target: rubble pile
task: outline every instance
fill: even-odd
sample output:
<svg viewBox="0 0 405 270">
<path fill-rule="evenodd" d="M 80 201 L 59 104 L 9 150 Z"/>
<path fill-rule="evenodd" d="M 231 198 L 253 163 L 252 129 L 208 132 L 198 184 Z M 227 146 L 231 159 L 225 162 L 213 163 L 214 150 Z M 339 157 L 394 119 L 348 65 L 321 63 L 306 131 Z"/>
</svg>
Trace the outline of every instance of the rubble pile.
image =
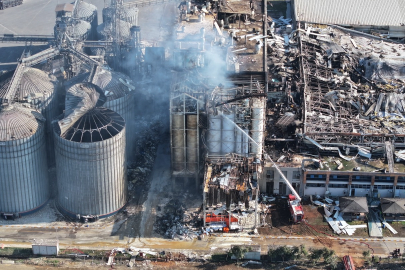
<svg viewBox="0 0 405 270">
<path fill-rule="evenodd" d="M 147 182 L 149 175 L 152 170 L 156 156 L 157 149 L 160 142 L 160 132 L 162 129 L 162 124 L 159 118 L 155 117 L 150 121 L 145 120 L 144 118 L 140 119 L 137 123 L 138 129 L 138 133 L 134 135 L 137 139 L 138 137 L 135 153 L 135 157 L 133 162 L 129 163 L 128 168 L 128 181 L 130 182 L 129 189 L 132 190 L 135 186 L 144 184 Z"/>
<path fill-rule="evenodd" d="M 198 236 L 196 232 L 192 229 L 198 225 L 198 213 L 190 213 L 186 212 L 185 206 L 180 200 L 176 199 L 171 199 L 164 207 L 163 213 L 160 215 L 158 215 L 156 221 L 154 225 L 154 231 L 168 238 L 173 239 L 178 239 L 183 240 L 188 239 L 192 239 Z"/>
</svg>

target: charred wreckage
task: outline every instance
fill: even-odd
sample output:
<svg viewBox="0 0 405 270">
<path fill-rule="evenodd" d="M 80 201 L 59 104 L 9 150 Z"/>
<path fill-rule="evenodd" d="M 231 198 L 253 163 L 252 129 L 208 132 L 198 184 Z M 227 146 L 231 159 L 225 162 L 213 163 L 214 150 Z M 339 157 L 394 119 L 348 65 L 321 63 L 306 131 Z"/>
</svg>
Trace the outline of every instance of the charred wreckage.
<svg viewBox="0 0 405 270">
<path fill-rule="evenodd" d="M 59 181 L 57 203 L 61 212 L 68 216 L 90 220 L 111 215 L 122 209 L 127 201 L 127 175 L 144 180 L 146 171 L 152 170 L 153 157 L 148 158 L 145 166 L 136 160 L 128 172 L 125 164 L 136 143 L 130 135 L 137 130 L 129 121 L 134 117 L 135 95 L 140 95 L 134 85 L 150 83 L 149 72 L 164 63 L 171 69 L 170 104 L 170 138 L 172 179 L 202 188 L 203 202 L 202 210 L 203 232 L 252 229 L 260 225 L 266 211 L 258 207 L 259 202 L 272 200 L 273 195 L 286 195 L 293 222 L 300 222 L 305 218 L 300 197 L 316 195 L 329 197 L 379 195 L 383 197 L 405 197 L 405 133 L 404 124 L 405 46 L 399 42 L 334 25 L 319 25 L 295 21 L 289 16 L 275 16 L 265 1 L 210 1 L 203 3 L 184 1 L 179 4 L 176 38 L 170 48 L 141 46 L 137 7 L 116 0 L 103 10 L 103 24 L 97 26 L 97 9 L 81 0 L 71 4 L 57 5 L 56 12 L 55 36 L 42 38 L 54 42 L 54 46 L 35 55 L 23 55 L 15 71 L 3 74 L 0 80 L 0 94 L 2 105 L 0 114 L 0 176 L 6 187 L 0 197 L 1 212 L 6 216 L 27 214 L 40 208 L 50 198 L 48 177 L 38 174 L 16 176 L 28 192 L 12 199 L 7 196 L 17 189 L 12 167 L 21 162 L 16 158 L 11 160 L 9 154 L 23 151 L 13 143 L 19 140 L 33 150 L 28 155 L 37 162 L 30 171 L 40 172 L 55 164 Z M 175 217 L 167 213 L 166 220 L 174 220 L 158 224 L 157 231 L 169 237 L 189 233 L 182 223 L 184 206 Z M 86 172 L 85 181 L 78 174 L 73 182 L 66 178 L 67 172 L 79 171 L 84 166 L 95 169 Z M 3 36 L 3 41 L 15 41 L 31 37 Z M 64 108 L 53 107 L 53 99 L 64 100 Z M 129 65 L 122 64 L 132 55 L 136 62 Z M 112 167 L 122 168 L 109 175 L 106 170 Z M 37 82 L 30 77 L 30 73 L 37 74 Z M 160 65 L 151 66 L 157 58 Z M 117 150 L 120 155 L 109 155 Z M 98 192 L 88 192 L 96 187 Z M 99 155 L 95 162 L 92 155 Z"/>
</svg>

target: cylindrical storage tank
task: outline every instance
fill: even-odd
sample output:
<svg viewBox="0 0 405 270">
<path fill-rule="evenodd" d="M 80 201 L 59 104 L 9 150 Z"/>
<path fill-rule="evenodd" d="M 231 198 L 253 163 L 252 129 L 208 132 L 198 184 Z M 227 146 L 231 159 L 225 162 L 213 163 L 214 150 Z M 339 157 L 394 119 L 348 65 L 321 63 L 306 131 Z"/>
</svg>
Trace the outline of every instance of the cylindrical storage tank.
<svg viewBox="0 0 405 270">
<path fill-rule="evenodd" d="M 242 139 L 243 135 L 242 131 L 238 128 L 236 128 L 235 137 L 235 153 L 240 154 L 242 154 Z"/>
<path fill-rule="evenodd" d="M 222 139 L 221 152 L 224 154 L 231 153 L 235 152 L 235 124 L 234 126 L 235 115 L 233 114 L 224 115 L 224 116 L 222 120 Z"/>
<path fill-rule="evenodd" d="M 125 21 L 131 24 L 131 26 L 135 26 L 138 25 L 138 15 L 139 11 L 138 8 L 134 7 L 128 7 L 126 8 L 124 7 L 121 12 L 121 20 Z"/>
<path fill-rule="evenodd" d="M 98 25 L 97 29 L 98 39 L 101 40 L 109 40 L 112 36 L 114 31 L 113 30 L 113 26 L 112 24 L 107 22 L 108 23 L 103 23 L 99 25 Z M 117 26 L 117 31 L 119 32 L 119 36 L 124 40 L 129 40 L 131 36 L 130 30 L 131 26 L 129 23 L 121 20 L 119 20 L 119 22 Z"/>
<path fill-rule="evenodd" d="M 134 143 L 133 134 L 135 127 L 133 123 L 133 119 L 135 115 L 135 99 L 134 101 L 135 91 L 123 83 L 131 84 L 132 82 L 130 78 L 122 73 L 110 71 L 103 69 L 99 69 L 95 76 L 94 75 L 93 83 L 102 89 L 107 99 L 105 104 L 102 106 L 116 112 L 124 118 L 126 125 L 126 144 L 127 154 L 129 158 L 132 158 L 134 150 Z"/>
<path fill-rule="evenodd" d="M 132 157 L 133 148 L 135 142 L 132 135 L 135 129 L 133 122 L 133 117 L 134 117 L 136 108 L 134 104 L 135 102 L 135 91 L 123 83 L 126 83 L 132 86 L 132 82 L 130 78 L 124 74 L 118 72 L 110 71 L 100 68 L 98 68 L 96 73 L 93 78 L 93 84 L 100 87 L 106 97 L 106 103 L 102 106 L 116 112 L 123 117 L 126 123 L 126 137 L 127 141 L 126 145 L 128 157 Z M 82 73 L 70 79 L 69 81 L 65 82 L 65 87 L 67 89 L 77 83 L 88 81 L 90 74 L 88 73 Z"/>
<path fill-rule="evenodd" d="M 186 160 L 185 155 L 185 151 L 184 128 L 184 114 L 173 114 L 171 115 L 172 119 L 172 144 L 173 152 L 172 150 L 173 158 L 172 156 L 173 164 L 173 171 L 178 171 L 176 172 L 183 171 L 185 168 L 185 162 Z"/>
<path fill-rule="evenodd" d="M 78 3 L 76 9 L 76 17 L 81 20 L 91 23 L 96 19 L 97 14 L 97 10 L 96 6 L 93 5 L 85 2 L 83 1 L 78 1 Z"/>
<path fill-rule="evenodd" d="M 91 34 L 89 38 L 94 39 L 96 38 L 98 21 L 97 14 L 97 9 L 94 5 L 87 3 L 83 1 L 79 1 L 76 8 L 76 15 L 78 19 L 89 22 L 91 26 Z"/>
<path fill-rule="evenodd" d="M 74 40 L 80 41 L 84 41 L 88 39 L 90 35 L 91 31 L 91 25 L 89 22 L 81 20 L 76 20 L 73 25 L 68 27 L 66 32 L 68 36 L 72 38 Z"/>
<path fill-rule="evenodd" d="M 208 132 L 207 139 L 206 139 L 209 151 L 209 153 L 213 155 L 222 153 L 221 152 L 221 131 L 222 119 L 221 115 L 215 115 L 212 114 L 208 115 L 208 127 L 209 125 Z"/>
<path fill-rule="evenodd" d="M 251 105 L 252 114 L 251 118 L 252 124 L 251 132 L 252 138 L 259 146 L 254 143 L 251 143 L 251 153 L 256 155 L 259 156 L 262 154 L 263 148 L 264 135 L 265 117 L 265 100 L 261 98 L 253 98 L 252 101 L 252 107 Z"/>
<path fill-rule="evenodd" d="M 61 135 L 58 123 L 54 124 L 58 196 L 57 201 L 60 211 L 64 214 L 74 218 L 78 215 L 96 215 L 100 217 L 106 217 L 115 213 L 125 205 L 127 198 L 125 139 L 125 121 L 120 115 L 106 108 L 98 107 L 89 111 L 81 117 L 67 130 Z"/>
<path fill-rule="evenodd" d="M 22 215 L 31 213 L 39 209 L 48 201 L 49 195 L 49 188 L 46 153 L 45 138 L 45 119 L 39 112 L 32 109 L 25 108 L 18 104 L 16 104 L 3 109 L 0 113 L 0 212 L 15 213 Z"/>
<path fill-rule="evenodd" d="M 198 158 L 198 135 L 197 137 L 198 131 L 198 119 L 197 115 L 192 114 L 194 115 L 187 115 L 186 118 L 186 145 L 187 149 L 186 154 L 187 159 L 186 160 L 187 166 L 187 170 L 192 173 L 193 173 L 197 172 Z"/>
<path fill-rule="evenodd" d="M 247 129 L 243 129 L 244 132 L 242 134 L 242 155 L 247 156 L 249 153 L 249 143 L 251 142 L 248 136 L 249 132 L 249 130 Z"/>
<path fill-rule="evenodd" d="M 10 71 L 5 73 L 1 75 L 0 76 L 0 98 L 4 97 L 6 94 L 10 83 L 13 75 L 14 73 L 14 71 Z"/>
<path fill-rule="evenodd" d="M 58 106 L 58 81 L 52 76 L 48 76 L 48 74 L 41 70 L 33 68 L 26 68 L 23 74 L 20 82 L 20 86 L 16 94 L 16 99 L 20 102 L 27 102 L 33 107 L 40 111 L 46 120 L 46 137 L 47 147 L 48 165 L 54 165 L 54 151 L 52 129 L 51 123 L 60 113 Z"/>
</svg>

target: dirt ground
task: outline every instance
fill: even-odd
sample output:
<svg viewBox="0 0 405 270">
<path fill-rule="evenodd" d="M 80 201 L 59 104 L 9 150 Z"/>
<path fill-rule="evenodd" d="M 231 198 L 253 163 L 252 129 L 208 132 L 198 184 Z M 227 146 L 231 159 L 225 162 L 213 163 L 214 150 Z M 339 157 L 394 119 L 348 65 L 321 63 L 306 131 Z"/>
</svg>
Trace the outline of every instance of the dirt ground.
<svg viewBox="0 0 405 270">
<path fill-rule="evenodd" d="M 270 213 L 266 218 L 266 223 L 270 226 L 266 226 L 259 228 L 259 233 L 265 235 L 270 235 L 279 236 L 283 235 L 296 236 L 308 236 L 325 237 L 325 234 L 343 238 L 350 237 L 347 235 L 338 235 L 334 234 L 333 230 L 324 219 L 324 208 L 313 205 L 307 204 L 303 206 L 306 221 L 299 224 L 293 224 L 290 219 L 290 213 L 287 204 L 286 199 L 279 199 L 269 208 L 271 209 Z M 368 237 L 368 232 L 367 228 L 356 229 L 356 230 L 352 237 Z M 398 231 L 405 232 L 404 227 L 401 223 L 393 224 L 393 225 Z M 384 229 L 384 236 L 394 236 L 388 229 Z M 349 224 L 367 224 L 362 221 L 356 221 L 354 222 L 349 222 Z M 397 237 L 400 235 L 394 235 Z"/>
<path fill-rule="evenodd" d="M 242 261 L 237 265 L 235 261 L 213 262 L 190 262 L 180 261 L 158 262 L 148 261 L 138 262 L 130 268 L 127 266 L 127 262 L 117 264 L 112 267 L 102 262 L 96 262 L 88 260 L 78 259 L 48 259 L 41 262 L 30 261 L 29 264 L 23 264 L 23 260 L 15 261 L 15 264 L 0 264 L 0 270 L 12 269 L 17 270 L 47 270 L 58 269 L 62 270 L 91 269 L 156 269 L 160 270 L 173 269 L 200 269 L 209 270 L 213 269 L 222 270 L 245 269 L 286 269 L 289 265 L 291 270 L 303 270 L 328 269 L 322 264 L 313 264 L 296 261 L 294 262 L 286 262 L 270 263 L 264 261 L 262 265 L 256 265 L 240 266 L 244 262 Z M 370 264 L 364 265 L 364 260 L 360 259 L 354 259 L 356 269 L 379 269 L 396 270 L 405 269 L 405 263 L 399 261 L 393 262 L 384 262 L 380 264 Z M 339 264 L 337 269 L 344 269 L 342 263 Z"/>
</svg>

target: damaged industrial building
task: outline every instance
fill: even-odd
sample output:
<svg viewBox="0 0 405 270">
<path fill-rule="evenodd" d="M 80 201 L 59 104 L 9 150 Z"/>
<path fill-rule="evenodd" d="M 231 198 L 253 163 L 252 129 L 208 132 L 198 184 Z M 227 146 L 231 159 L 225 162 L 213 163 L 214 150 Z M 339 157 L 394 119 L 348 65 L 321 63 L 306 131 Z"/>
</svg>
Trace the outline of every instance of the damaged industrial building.
<svg viewBox="0 0 405 270">
<path fill-rule="evenodd" d="M 405 48 L 399 19 L 382 21 L 380 26 L 368 27 L 369 19 L 341 21 L 322 17 L 327 10 L 327 5 L 317 6 L 316 1 L 287 1 L 287 16 L 279 16 L 266 1 L 209 1 L 205 3 L 186 1 L 179 3 L 173 39 L 165 47 L 147 46 L 141 42 L 138 5 L 114 0 L 102 10 L 102 24 L 97 24 L 97 9 L 93 5 L 77 0 L 73 4 L 57 4 L 54 35 L 39 37 L 4 35 L 2 41 L 33 41 L 53 44 L 49 48 L 36 54 L 23 53 L 15 69 L 0 75 L 0 184 L 6 188 L 0 190 L 0 212 L 7 216 L 20 216 L 37 210 L 50 199 L 52 182 L 46 172 L 49 168 L 56 170 L 56 204 L 60 212 L 73 219 L 90 220 L 111 216 L 122 210 L 134 196 L 127 191 L 138 182 L 144 183 L 147 174 L 153 167 L 154 158 L 141 147 L 133 134 L 142 132 L 133 120 L 142 104 L 159 97 L 154 75 L 164 70 L 167 75 L 168 93 L 172 184 L 196 188 L 201 195 L 200 225 L 214 231 L 237 231 L 256 228 L 262 223 L 264 212 L 258 202 L 281 195 L 287 201 L 293 222 L 301 222 L 304 216 L 300 197 L 319 196 L 328 198 L 365 197 L 405 198 L 405 92 Z M 182 223 L 174 228 L 160 220 L 161 226 L 156 230 L 169 237 L 186 231 Z M 18 169 L 21 163 L 30 161 L 25 171 Z M 25 192 L 9 196 L 26 185 Z M 141 155 L 145 164 L 133 158 Z"/>
</svg>

